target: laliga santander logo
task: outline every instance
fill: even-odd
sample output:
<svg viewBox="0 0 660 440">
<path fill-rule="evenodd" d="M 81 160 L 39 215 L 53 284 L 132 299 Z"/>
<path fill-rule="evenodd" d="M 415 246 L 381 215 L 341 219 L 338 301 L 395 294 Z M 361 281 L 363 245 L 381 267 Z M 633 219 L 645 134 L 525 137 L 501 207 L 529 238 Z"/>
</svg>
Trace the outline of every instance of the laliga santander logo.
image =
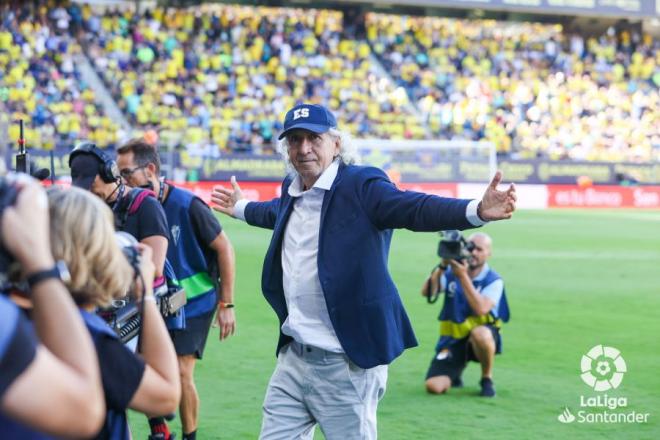
<svg viewBox="0 0 660 440">
<path fill-rule="evenodd" d="M 606 391 L 610 389 L 615 389 L 621 384 L 624 373 L 628 370 L 625 361 L 617 349 L 612 347 L 597 345 L 590 349 L 588 353 L 582 356 L 581 361 L 581 377 L 584 382 L 596 391 Z"/>
<path fill-rule="evenodd" d="M 573 414 L 567 405 L 557 417 L 558 421 L 564 424 L 576 423 L 581 424 L 603 423 L 608 424 L 647 424 L 651 413 L 628 409 L 628 397 L 608 396 L 607 392 L 593 396 L 587 396 L 581 395 L 579 402 L 580 409 Z M 590 388 L 597 392 L 602 392 L 619 387 L 627 370 L 627 366 L 619 350 L 613 347 L 597 345 L 589 350 L 581 359 L 581 378 Z"/>
</svg>

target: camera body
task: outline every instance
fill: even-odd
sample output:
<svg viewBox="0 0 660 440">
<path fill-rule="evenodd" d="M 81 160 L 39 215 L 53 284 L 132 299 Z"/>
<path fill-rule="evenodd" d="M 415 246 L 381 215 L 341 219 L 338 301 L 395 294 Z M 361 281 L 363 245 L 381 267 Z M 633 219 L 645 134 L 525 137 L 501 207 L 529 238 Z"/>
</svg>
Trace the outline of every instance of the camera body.
<svg viewBox="0 0 660 440">
<path fill-rule="evenodd" d="M 4 178 L 0 178 L 0 218 L 1 218 L 6 208 L 14 205 L 18 195 L 18 189 Z M 9 268 L 15 260 L 5 248 L 0 241 L 0 272 L 4 277 L 9 272 Z"/>
<path fill-rule="evenodd" d="M 21 291 L 27 292 L 27 283 L 20 283 L 20 266 L 13 256 L 5 247 L 0 238 L 0 290 L 4 292 L 11 289 L 20 288 Z M 4 213 L 5 209 L 14 205 L 18 196 L 19 190 L 8 178 L 0 177 L 0 220 Z"/>
<path fill-rule="evenodd" d="M 138 306 L 134 300 L 127 296 L 126 298 L 114 301 L 110 307 L 99 311 L 99 315 L 104 319 L 117 334 L 122 342 L 127 343 L 139 334 L 142 321 Z M 186 296 L 184 290 L 177 286 L 168 285 L 165 281 L 161 286 L 154 288 L 154 295 L 161 315 L 165 318 L 177 315 L 182 307 L 186 304 Z M 137 247 L 137 240 L 131 235 L 125 232 L 119 231 L 115 233 L 116 240 L 131 266 L 135 274 L 139 274 L 141 257 Z"/>
<path fill-rule="evenodd" d="M 470 257 L 471 253 L 474 248 L 474 244 L 472 242 L 468 242 L 458 230 L 448 230 L 440 232 L 442 237 L 439 243 L 437 254 L 442 259 L 461 261 Z"/>
</svg>

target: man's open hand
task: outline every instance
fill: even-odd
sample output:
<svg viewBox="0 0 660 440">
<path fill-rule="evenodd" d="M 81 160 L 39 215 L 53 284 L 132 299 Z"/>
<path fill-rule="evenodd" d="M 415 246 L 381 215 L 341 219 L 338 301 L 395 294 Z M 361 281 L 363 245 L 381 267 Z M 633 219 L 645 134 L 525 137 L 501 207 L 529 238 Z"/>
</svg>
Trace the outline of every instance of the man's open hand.
<svg viewBox="0 0 660 440">
<path fill-rule="evenodd" d="M 497 171 L 484 194 L 478 208 L 478 214 L 481 219 L 485 221 L 491 221 L 511 218 L 516 206 L 517 199 L 515 186 L 512 182 L 508 189 L 503 191 L 498 190 L 497 187 L 502 179 L 502 171 Z"/>
<path fill-rule="evenodd" d="M 230 182 L 233 189 L 229 189 L 222 187 L 214 187 L 211 197 L 211 200 L 214 205 L 211 207 L 215 210 L 234 217 L 234 208 L 237 201 L 244 198 L 241 189 L 236 180 L 235 176 L 232 176 Z"/>
</svg>

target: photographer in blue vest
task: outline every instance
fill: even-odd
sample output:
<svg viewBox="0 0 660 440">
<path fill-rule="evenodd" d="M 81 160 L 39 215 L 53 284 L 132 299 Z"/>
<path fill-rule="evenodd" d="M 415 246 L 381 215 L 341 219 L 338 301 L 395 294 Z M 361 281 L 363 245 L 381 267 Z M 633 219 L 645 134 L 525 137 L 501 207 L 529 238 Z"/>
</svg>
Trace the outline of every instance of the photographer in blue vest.
<svg viewBox="0 0 660 440">
<path fill-rule="evenodd" d="M 502 278 L 486 262 L 491 255 L 492 241 L 486 233 L 475 233 L 468 238 L 470 257 L 460 260 L 444 260 L 434 270 L 423 286 L 422 295 L 426 296 L 441 292 L 445 293 L 443 306 L 440 316 L 440 337 L 436 347 L 436 352 L 426 376 L 426 388 L 429 393 L 442 394 L 452 387 L 462 387 L 461 375 L 469 360 L 479 362 L 481 366 L 480 395 L 484 397 L 494 397 L 496 393 L 492 377 L 492 372 L 495 354 L 501 353 L 501 342 L 500 329 L 502 322 L 509 321 L 509 310 Z"/>
<path fill-rule="evenodd" d="M 150 189 L 155 193 L 165 212 L 170 229 L 170 238 L 166 259 L 171 263 L 178 280 L 186 293 L 187 303 L 184 309 L 185 329 L 169 329 L 177 353 L 181 378 L 182 394 L 180 413 L 184 440 L 195 440 L 197 431 L 199 408 L 199 398 L 194 381 L 194 369 L 197 360 L 202 358 L 207 338 L 215 313 L 220 332 L 219 339 L 223 340 L 234 334 L 236 322 L 233 308 L 235 265 L 233 248 L 229 239 L 206 203 L 189 191 L 160 179 L 160 157 L 155 147 L 138 138 L 130 141 L 117 150 L 117 161 L 122 178 L 131 186 Z"/>
</svg>

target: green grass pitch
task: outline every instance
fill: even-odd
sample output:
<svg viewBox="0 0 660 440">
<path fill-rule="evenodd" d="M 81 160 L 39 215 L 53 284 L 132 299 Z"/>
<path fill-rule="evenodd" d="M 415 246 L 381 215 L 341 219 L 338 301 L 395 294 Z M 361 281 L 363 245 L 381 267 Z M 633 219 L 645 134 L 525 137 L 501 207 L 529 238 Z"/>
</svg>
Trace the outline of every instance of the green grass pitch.
<svg viewBox="0 0 660 440">
<path fill-rule="evenodd" d="M 464 376 L 465 387 L 443 396 L 428 396 L 423 389 L 423 380 L 438 333 L 437 315 L 442 301 L 430 306 L 419 294 L 420 286 L 436 260 L 437 234 L 395 231 L 390 256 L 390 268 L 421 345 L 406 352 L 390 366 L 388 388 L 378 413 L 380 439 L 555 439 L 659 439 L 660 435 L 660 211 L 606 211 L 552 210 L 516 212 L 514 220 L 487 225 L 482 229 L 495 239 L 491 264 L 504 278 L 513 318 L 503 329 L 504 354 L 495 358 L 494 379 L 498 394 L 495 399 L 478 398 L 479 365 L 471 363 Z M 236 302 L 237 335 L 220 344 L 216 328 L 209 337 L 205 358 L 198 365 L 195 376 L 202 401 L 198 439 L 256 439 L 259 433 L 262 399 L 275 363 L 274 351 L 278 332 L 276 317 L 262 296 L 260 288 L 261 266 L 271 231 L 254 228 L 224 216 L 220 218 L 235 247 L 237 262 Z M 620 387 L 606 394 L 629 399 L 625 410 L 651 414 L 647 424 L 561 424 L 556 418 L 567 406 L 574 415 L 579 409 L 580 398 L 598 395 L 580 380 L 580 358 L 597 343 L 618 348 L 629 368 Z M 136 440 L 147 437 L 147 423 L 143 416 L 131 414 L 131 426 Z M 170 425 L 180 439 L 179 419 Z M 315 438 L 323 438 L 318 428 Z"/>
</svg>

